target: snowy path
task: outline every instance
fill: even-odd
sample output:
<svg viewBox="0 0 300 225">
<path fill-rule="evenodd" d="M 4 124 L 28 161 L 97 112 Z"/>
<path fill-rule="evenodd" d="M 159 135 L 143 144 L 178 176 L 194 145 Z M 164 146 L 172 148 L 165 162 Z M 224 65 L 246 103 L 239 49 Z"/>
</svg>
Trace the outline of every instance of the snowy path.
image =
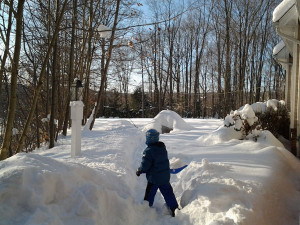
<svg viewBox="0 0 300 225">
<path fill-rule="evenodd" d="M 169 224 L 230 225 L 234 224 L 289 225 L 298 225 L 300 194 L 300 163 L 285 150 L 271 145 L 265 140 L 256 142 L 235 140 L 222 141 L 213 133 L 223 122 L 218 120 L 185 119 L 194 128 L 191 130 L 177 130 L 168 134 L 161 135 L 161 140 L 166 144 L 172 167 L 186 164 L 190 165 L 180 173 L 171 177 L 171 183 L 178 201 L 183 208 L 172 218 L 166 213 L 163 199 L 159 193 L 156 197 L 154 207 L 150 209 L 143 201 L 146 184 L 145 176 L 136 177 L 135 172 L 141 160 L 141 154 L 145 147 L 145 138 L 142 129 L 152 119 L 97 119 L 92 132 L 84 131 L 82 141 L 82 156 L 70 158 L 70 136 L 59 141 L 59 145 L 50 150 L 44 148 L 32 154 L 19 154 L 0 163 L 0 224 L 72 224 L 111 225 L 128 224 L 132 225 Z"/>
</svg>

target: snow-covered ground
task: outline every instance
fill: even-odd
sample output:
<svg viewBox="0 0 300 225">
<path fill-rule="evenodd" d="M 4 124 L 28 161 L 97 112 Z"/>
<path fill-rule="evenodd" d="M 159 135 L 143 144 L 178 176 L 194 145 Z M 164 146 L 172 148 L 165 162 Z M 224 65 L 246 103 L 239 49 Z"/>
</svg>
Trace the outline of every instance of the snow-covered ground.
<svg viewBox="0 0 300 225">
<path fill-rule="evenodd" d="M 174 129 L 170 134 L 161 134 L 161 140 L 166 144 L 172 168 L 187 164 L 188 167 L 176 175 L 171 175 L 171 183 L 178 201 L 182 209 L 176 212 L 175 219 L 169 216 L 160 193 L 157 193 L 154 205 L 151 209 L 143 200 L 146 183 L 145 175 L 138 177 L 134 174 L 141 161 L 141 154 L 145 147 L 144 129 L 168 119 L 168 115 L 163 119 L 158 117 L 154 120 L 150 119 L 96 119 L 93 131 L 84 131 L 82 135 L 82 155 L 71 159 L 70 136 L 60 139 L 56 147 L 50 150 L 43 148 L 29 154 L 22 153 L 0 162 L 0 224 L 24 224 L 31 225 L 40 224 L 67 225 L 82 224 L 86 225 L 155 224 L 171 224 L 230 225 L 234 224 L 287 225 L 298 225 L 300 218 L 300 163 L 268 132 L 263 133 L 257 141 L 231 139 L 233 135 L 225 135 L 222 120 L 212 119 L 181 119 L 174 116 L 164 125 L 171 125 Z"/>
</svg>

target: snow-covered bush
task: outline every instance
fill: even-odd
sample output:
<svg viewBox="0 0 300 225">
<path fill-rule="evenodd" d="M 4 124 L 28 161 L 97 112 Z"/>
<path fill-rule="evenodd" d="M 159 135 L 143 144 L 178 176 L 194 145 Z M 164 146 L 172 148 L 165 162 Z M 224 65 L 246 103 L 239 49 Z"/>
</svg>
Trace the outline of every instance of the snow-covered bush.
<svg viewBox="0 0 300 225">
<path fill-rule="evenodd" d="M 269 105 L 269 106 L 265 112 L 257 112 L 256 115 L 258 117 L 259 125 L 260 123 L 262 129 L 264 130 L 268 130 L 276 137 L 280 136 L 280 135 L 286 138 L 287 140 L 289 137 L 289 126 L 290 122 L 289 113 L 283 101 L 279 101 L 277 102 L 273 100 L 274 101 L 268 101 Z M 271 106 L 270 107 L 270 103 L 275 104 Z"/>
<path fill-rule="evenodd" d="M 228 115 L 226 117 L 224 121 L 224 126 L 228 128 L 229 127 L 234 126 L 234 130 L 242 133 L 242 139 L 245 139 L 250 133 L 251 135 L 252 130 L 256 130 L 259 129 L 257 121 L 258 121 L 258 119 L 255 114 L 255 113 L 252 108 L 249 104 L 246 104 L 242 109 L 233 111 Z"/>
<path fill-rule="evenodd" d="M 236 132 L 241 132 L 242 139 L 252 139 L 256 141 L 260 135 L 262 130 L 269 130 L 277 138 L 280 134 L 288 139 L 289 122 L 289 118 L 287 109 L 285 106 L 285 102 L 272 99 L 265 102 L 258 102 L 251 105 L 247 104 L 243 107 L 238 110 L 233 111 L 228 115 L 226 117 L 224 121 L 224 127 L 228 128 L 233 126 Z"/>
</svg>

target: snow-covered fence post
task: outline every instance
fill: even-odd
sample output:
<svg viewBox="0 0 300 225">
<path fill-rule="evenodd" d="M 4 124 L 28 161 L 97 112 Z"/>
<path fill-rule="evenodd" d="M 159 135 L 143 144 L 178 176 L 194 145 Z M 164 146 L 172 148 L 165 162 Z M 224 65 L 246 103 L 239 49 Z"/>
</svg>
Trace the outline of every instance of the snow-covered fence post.
<svg viewBox="0 0 300 225">
<path fill-rule="evenodd" d="M 82 96 L 82 86 L 83 88 L 81 81 L 77 79 L 75 79 L 73 84 L 71 88 L 71 100 L 70 104 L 71 110 L 71 116 L 72 124 L 71 133 L 72 131 L 71 138 L 71 157 L 73 157 L 77 156 L 81 154 L 81 124 L 83 117 L 83 107 L 84 105 L 82 101 L 81 102 Z"/>
</svg>

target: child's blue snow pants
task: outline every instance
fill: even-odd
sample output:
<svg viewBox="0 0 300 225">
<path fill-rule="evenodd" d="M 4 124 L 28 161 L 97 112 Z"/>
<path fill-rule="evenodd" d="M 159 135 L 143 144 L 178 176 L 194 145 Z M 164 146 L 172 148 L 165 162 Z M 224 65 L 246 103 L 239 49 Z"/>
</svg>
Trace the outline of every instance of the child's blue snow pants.
<svg viewBox="0 0 300 225">
<path fill-rule="evenodd" d="M 154 201 L 155 196 L 158 189 L 159 189 L 165 200 L 167 205 L 171 210 L 174 209 L 178 208 L 178 204 L 174 194 L 173 191 L 172 187 L 170 184 L 170 183 L 163 185 L 159 185 L 153 184 L 148 182 L 145 194 L 144 200 L 148 201 L 149 202 L 149 206 L 152 206 Z"/>
</svg>

